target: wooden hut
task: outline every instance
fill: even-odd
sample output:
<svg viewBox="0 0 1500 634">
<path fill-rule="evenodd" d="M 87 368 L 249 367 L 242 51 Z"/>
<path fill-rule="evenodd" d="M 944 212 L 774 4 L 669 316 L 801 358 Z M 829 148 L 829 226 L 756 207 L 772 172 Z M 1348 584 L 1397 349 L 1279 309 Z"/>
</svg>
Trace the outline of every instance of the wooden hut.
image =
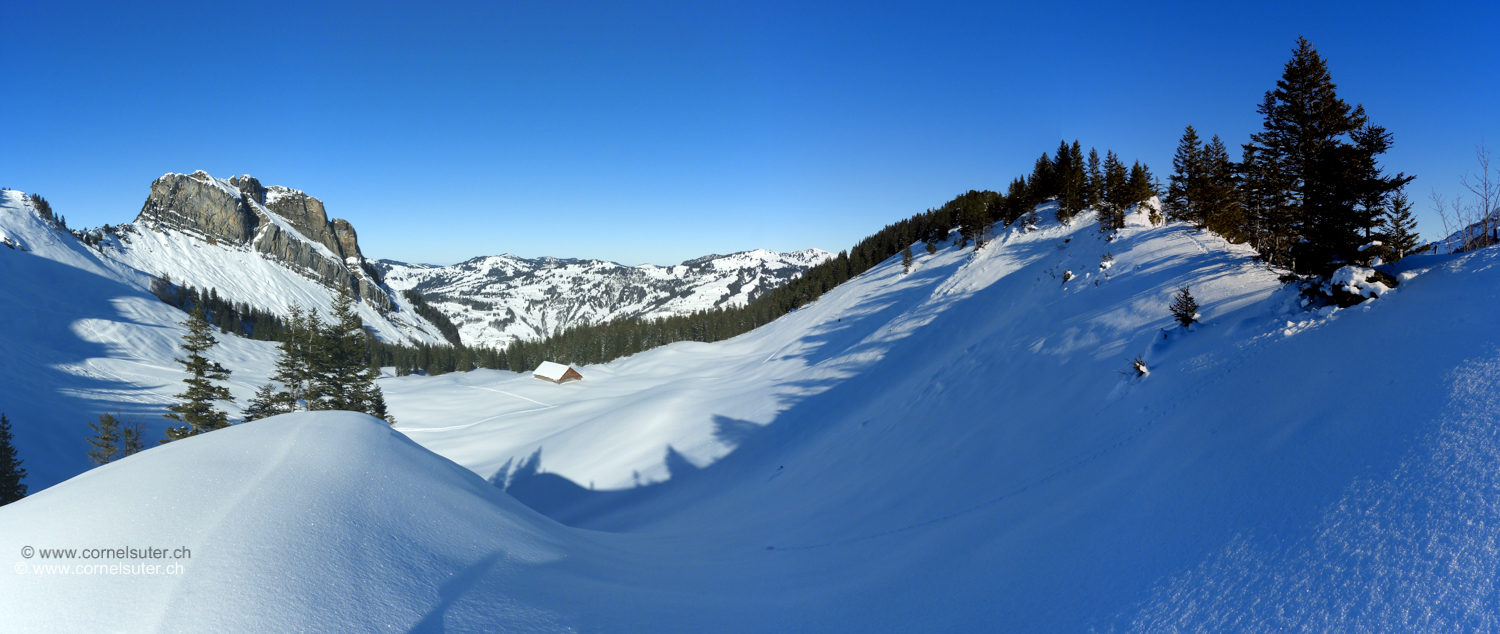
<svg viewBox="0 0 1500 634">
<path fill-rule="evenodd" d="M 582 380 L 583 378 L 577 371 L 569 366 L 548 361 L 544 361 L 534 370 L 533 375 L 536 378 L 550 381 L 556 383 L 563 383 L 571 381 Z"/>
</svg>

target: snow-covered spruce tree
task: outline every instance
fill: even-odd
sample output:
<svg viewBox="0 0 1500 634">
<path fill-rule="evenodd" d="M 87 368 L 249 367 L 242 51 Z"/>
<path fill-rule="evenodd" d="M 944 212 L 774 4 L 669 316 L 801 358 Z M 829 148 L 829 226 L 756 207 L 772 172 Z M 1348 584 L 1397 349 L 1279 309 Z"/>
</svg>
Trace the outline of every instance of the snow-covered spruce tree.
<svg viewBox="0 0 1500 634">
<path fill-rule="evenodd" d="M 375 382 L 379 375 L 379 368 L 371 364 L 366 357 L 367 349 L 362 323 L 357 311 L 357 303 L 347 285 L 342 288 L 332 307 L 332 322 L 322 326 L 318 346 L 313 356 L 312 369 L 316 399 L 311 401 L 313 409 L 354 411 L 363 412 L 389 421 L 381 389 Z"/>
<path fill-rule="evenodd" d="M 88 423 L 94 434 L 87 439 L 92 448 L 88 451 L 88 456 L 95 465 L 104 465 L 117 458 L 120 448 L 122 433 L 120 420 L 112 414 L 99 414 L 98 421 Z"/>
<path fill-rule="evenodd" d="M 163 443 L 223 428 L 229 425 L 227 414 L 213 406 L 215 401 L 233 402 L 233 398 L 226 387 L 214 382 L 227 381 L 231 371 L 216 362 L 212 362 L 203 355 L 217 343 L 201 308 L 195 308 L 186 321 L 181 322 L 188 330 L 183 339 L 182 347 L 187 353 L 187 359 L 173 359 L 183 366 L 189 376 L 183 380 L 188 385 L 184 392 L 174 397 L 186 401 L 169 407 L 169 413 L 164 416 L 170 420 L 188 424 L 178 427 L 168 427 Z"/>
<path fill-rule="evenodd" d="M 1174 296 L 1174 300 L 1171 306 L 1171 311 L 1174 317 L 1182 327 L 1186 327 L 1196 322 L 1198 317 L 1197 311 L 1199 306 L 1191 294 L 1189 286 L 1184 286 Z"/>
<path fill-rule="evenodd" d="M 905 273 L 910 273 L 914 261 L 914 257 L 909 244 L 902 250 L 902 262 Z"/>
<path fill-rule="evenodd" d="M 17 457 L 11 425 L 4 413 L 0 413 L 0 506 L 14 502 L 26 496 L 29 491 L 23 481 L 28 473 L 21 466 L 24 461 Z"/>
</svg>

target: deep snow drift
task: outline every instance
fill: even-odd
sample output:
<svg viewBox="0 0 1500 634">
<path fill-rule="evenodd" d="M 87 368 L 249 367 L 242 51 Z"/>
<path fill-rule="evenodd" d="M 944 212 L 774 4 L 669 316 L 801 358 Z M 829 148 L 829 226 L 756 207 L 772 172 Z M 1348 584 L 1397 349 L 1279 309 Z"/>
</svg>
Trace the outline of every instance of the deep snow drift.
<svg viewBox="0 0 1500 634">
<path fill-rule="evenodd" d="M 146 452 L 0 509 L 0 549 L 192 542 L 193 562 L 173 581 L 151 580 L 127 602 L 116 578 L 58 579 L 32 573 L 0 576 L 0 611 L 88 626 L 76 605 L 107 606 L 132 627 L 192 630 L 216 614 L 215 628 L 266 629 L 441 631 L 564 629 L 623 631 L 1053 631 L 1439 631 L 1496 629 L 1500 602 L 1493 583 L 1500 561 L 1500 290 L 1500 250 L 1407 258 L 1397 272 L 1402 286 L 1355 309 L 1310 312 L 1243 248 L 1182 225 L 1149 228 L 1138 216 L 1111 242 L 1089 218 L 1028 233 L 1006 228 L 978 254 L 948 246 L 905 273 L 890 261 L 770 325 L 720 344 L 676 344 L 582 371 L 585 380 L 558 386 L 513 373 L 489 372 L 383 380 L 399 429 L 309 414 L 279 417 Z M 1170 295 L 1190 284 L 1203 320 L 1189 332 L 1171 328 Z M 221 606 L 198 601 L 199 588 L 216 589 Z M 1143 379 L 1130 370 L 1138 354 L 1151 370 Z M 421 448 L 468 467 L 474 478 Z"/>
</svg>

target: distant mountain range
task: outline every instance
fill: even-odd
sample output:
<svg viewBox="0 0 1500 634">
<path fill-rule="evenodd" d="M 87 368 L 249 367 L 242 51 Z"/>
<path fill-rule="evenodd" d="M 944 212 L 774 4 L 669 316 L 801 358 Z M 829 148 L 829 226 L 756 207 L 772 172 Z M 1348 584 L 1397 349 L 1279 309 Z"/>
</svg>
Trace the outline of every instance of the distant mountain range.
<svg viewBox="0 0 1500 634">
<path fill-rule="evenodd" d="M 450 266 L 412 265 L 383 259 L 373 266 L 391 289 L 418 291 L 457 326 L 466 345 L 502 346 L 514 341 L 542 338 L 560 329 L 624 318 L 653 318 L 684 314 L 722 306 L 741 306 L 764 292 L 787 282 L 831 256 L 825 251 L 811 249 L 788 253 L 756 250 L 724 255 L 708 255 L 673 266 L 628 266 L 601 260 L 542 258 L 528 259 L 510 255 L 480 257 Z"/>
<path fill-rule="evenodd" d="M 263 185 L 249 174 L 225 179 L 200 171 L 189 174 L 167 174 L 153 182 L 141 211 L 132 223 L 74 232 L 105 259 L 142 273 L 209 292 L 231 302 L 283 315 L 292 304 L 326 309 L 339 288 L 347 285 L 362 301 L 364 319 L 379 339 L 395 343 L 447 344 L 437 325 L 419 315 L 402 291 L 418 292 L 457 326 L 464 344 L 493 346 L 544 337 L 560 329 L 628 317 L 655 318 L 744 303 L 830 257 L 827 252 L 813 249 L 785 254 L 762 250 L 702 257 L 673 266 L 627 266 L 599 260 L 487 256 L 444 267 L 366 259 L 351 222 L 329 217 L 321 200 L 294 188 Z M 36 209 L 51 220 L 50 207 Z"/>
</svg>

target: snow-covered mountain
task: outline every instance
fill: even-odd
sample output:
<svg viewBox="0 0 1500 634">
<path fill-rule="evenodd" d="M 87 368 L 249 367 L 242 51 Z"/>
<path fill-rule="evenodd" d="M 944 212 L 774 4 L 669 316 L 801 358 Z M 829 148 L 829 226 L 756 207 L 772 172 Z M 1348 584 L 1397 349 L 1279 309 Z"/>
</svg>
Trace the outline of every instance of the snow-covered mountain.
<svg viewBox="0 0 1500 634">
<path fill-rule="evenodd" d="M 280 416 L 151 449 L 0 508 L 0 543 L 19 565 L 0 579 L 0 611 L 16 631 L 710 631 L 1494 631 L 1500 623 L 1500 475 L 1500 249 L 1410 257 L 1386 269 L 1401 285 L 1352 308 L 1310 307 L 1247 249 L 1181 223 L 1153 227 L 1138 215 L 1109 240 L 1087 212 L 1068 226 L 1045 220 L 1038 230 L 1004 229 L 983 249 L 920 250 L 909 274 L 895 257 L 765 327 L 717 344 L 682 342 L 580 370 L 585 380 L 560 385 L 498 370 L 382 379 L 398 428 L 359 415 L 321 412 Z M 105 406 L 173 392 L 173 384 L 124 385 L 83 373 L 96 366 L 129 378 L 125 363 L 162 364 L 159 341 L 173 337 L 143 293 L 115 294 L 92 257 L 72 246 L 44 258 L 0 247 L 0 271 L 30 276 L 0 300 L 6 381 L 40 376 L 4 397 L 27 409 L 17 420 L 22 456 L 38 466 L 84 446 L 40 445 L 50 409 L 32 403 L 64 393 Z M 191 549 L 190 559 L 42 559 L 41 550 L 139 545 Z M 236 341 L 223 358 L 241 376 L 268 372 L 265 343 Z M 1201 324 L 1177 329 L 1167 307 L 1183 285 L 1198 299 Z M 39 323 L 15 303 L 50 283 L 69 282 L 88 303 L 48 295 L 34 300 Z M 73 569 L 100 565 L 181 564 L 178 573 Z"/>
<path fill-rule="evenodd" d="M 831 256 L 825 251 L 811 249 L 789 253 L 755 250 L 726 255 L 708 255 L 673 266 L 626 266 L 607 261 L 549 258 L 526 259 L 510 255 L 480 257 L 450 266 L 412 265 L 383 259 L 374 265 L 391 289 L 418 291 L 458 327 L 464 344 L 500 347 L 516 340 L 540 339 L 561 329 L 623 318 L 653 318 L 685 314 L 714 307 L 741 306 L 765 291 L 783 284 Z"/>
<path fill-rule="evenodd" d="M 361 319 L 383 340 L 396 343 L 444 343 L 438 328 L 421 317 L 396 293 L 387 288 L 361 252 L 353 225 L 342 219 L 329 219 L 321 201 L 300 191 L 278 186 L 264 187 L 252 176 L 219 179 L 201 171 L 190 174 L 167 174 L 153 182 L 143 208 L 133 222 L 94 230 L 85 236 L 98 257 L 129 278 L 132 272 L 162 278 L 176 285 L 214 292 L 223 299 L 283 316 L 294 303 L 327 311 L 339 288 L 347 285 L 361 300 Z M 9 192 L 5 204 L 10 214 L 36 216 L 37 212 L 20 192 Z"/>
</svg>

